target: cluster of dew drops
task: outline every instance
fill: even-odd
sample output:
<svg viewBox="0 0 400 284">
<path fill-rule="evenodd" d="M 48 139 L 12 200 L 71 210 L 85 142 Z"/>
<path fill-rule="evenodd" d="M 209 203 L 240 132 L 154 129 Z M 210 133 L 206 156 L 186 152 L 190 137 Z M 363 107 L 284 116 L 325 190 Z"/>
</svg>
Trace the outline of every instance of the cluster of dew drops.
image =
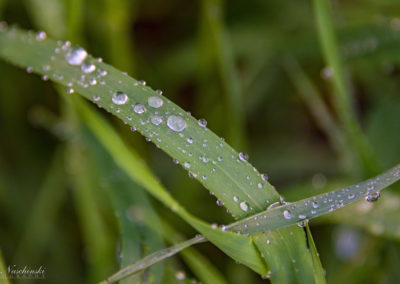
<svg viewBox="0 0 400 284">
<path fill-rule="evenodd" d="M 78 80 L 72 80 L 67 83 L 68 88 L 66 93 L 71 94 L 75 92 L 73 84 L 77 84 L 84 88 L 97 85 L 105 85 L 104 77 L 108 75 L 107 70 L 98 69 L 95 63 L 89 60 L 87 51 L 81 47 L 73 47 L 69 41 L 63 42 L 59 41 L 57 46 L 54 51 L 57 54 L 63 54 L 66 61 L 69 65 L 78 67 L 82 73 Z M 170 114 L 167 110 L 165 114 L 167 117 L 165 122 L 163 116 L 158 113 L 164 105 L 164 101 L 162 97 L 162 91 L 156 90 L 156 95 L 149 96 L 147 99 L 147 104 L 136 103 L 132 105 L 132 111 L 139 115 L 147 112 L 148 108 L 152 109 L 154 113 L 148 121 L 141 120 L 142 125 L 149 122 L 156 126 L 160 126 L 162 123 L 166 123 L 167 127 L 173 131 L 181 134 L 187 127 L 187 123 L 181 115 L 177 114 Z M 112 91 L 111 95 L 111 99 L 116 108 L 115 110 L 118 114 L 120 111 L 119 107 L 130 102 L 127 94 L 121 91 Z M 261 174 L 259 182 L 252 182 L 250 176 L 246 176 L 246 180 L 260 190 L 264 187 L 263 182 L 268 180 L 267 174 Z M 233 195 L 233 200 L 239 207 L 244 213 L 252 209 L 247 201 L 239 201 L 239 197 Z M 215 165 L 219 162 L 223 162 L 223 157 L 219 156 L 214 160 L 203 155 L 198 158 L 204 163 L 210 162 Z M 241 152 L 236 156 L 231 157 L 239 162 L 247 162 L 249 158 L 247 154 Z M 197 178 L 197 174 L 191 171 L 191 162 L 184 162 L 182 166 L 189 171 L 189 177 L 193 178 Z M 35 40 L 40 41 L 46 40 L 47 36 L 45 32 L 41 31 L 35 35 Z M 57 79 L 62 81 L 63 77 L 54 73 L 49 73 L 49 75 L 43 75 L 42 79 L 46 81 L 52 76 Z M 208 122 L 204 119 L 198 119 L 198 125 L 203 128 L 206 128 Z M 146 86 L 146 81 L 135 81 L 133 86 Z M 95 95 L 92 99 L 100 106 L 101 97 Z M 185 139 L 189 146 L 194 143 L 194 139 L 189 137 Z M 51 67 L 45 64 L 42 71 L 50 71 Z M 202 142 L 203 147 L 207 147 L 207 141 L 205 138 Z M 201 175 L 201 180 L 206 181 L 208 175 Z M 224 205 L 222 201 L 218 199 L 216 203 L 220 206 Z M 150 141 L 154 134 L 149 134 L 146 140 Z M 33 73 L 32 67 L 28 67 L 26 72 Z M 130 130 L 137 131 L 136 127 L 132 126 Z M 102 58 L 98 58 L 96 62 L 102 62 Z M 223 137 L 219 147 L 223 147 Z M 156 137 L 157 141 L 161 143 L 161 138 Z M 217 168 L 212 168 L 211 173 L 215 172 Z M 133 118 L 129 116 L 127 118 L 130 122 Z M 56 57 L 52 56 L 50 59 L 54 61 Z M 182 152 L 186 153 L 186 150 L 179 148 Z M 179 164 L 177 160 L 173 159 L 174 163 Z M 189 157 L 194 154 L 188 153 Z M 211 191 L 210 194 L 215 195 Z M 158 133 L 154 132 L 155 136 Z"/>
</svg>

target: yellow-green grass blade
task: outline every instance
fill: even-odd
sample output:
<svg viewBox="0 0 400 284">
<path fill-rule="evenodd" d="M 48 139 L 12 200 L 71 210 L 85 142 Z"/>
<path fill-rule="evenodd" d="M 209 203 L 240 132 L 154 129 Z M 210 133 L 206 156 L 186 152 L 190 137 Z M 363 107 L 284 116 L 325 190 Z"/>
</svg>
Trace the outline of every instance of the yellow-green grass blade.
<svg viewBox="0 0 400 284">
<path fill-rule="evenodd" d="M 2 254 L 0 249 L 0 282 L 5 284 L 9 284 L 10 283 L 6 266 L 5 262 L 2 255 Z"/>
</svg>

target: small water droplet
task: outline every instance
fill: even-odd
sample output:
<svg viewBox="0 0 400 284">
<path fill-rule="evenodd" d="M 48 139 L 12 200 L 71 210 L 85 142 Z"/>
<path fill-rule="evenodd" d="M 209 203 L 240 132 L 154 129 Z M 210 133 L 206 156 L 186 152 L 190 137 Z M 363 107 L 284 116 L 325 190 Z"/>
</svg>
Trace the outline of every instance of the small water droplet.
<svg viewBox="0 0 400 284">
<path fill-rule="evenodd" d="M 133 107 L 133 111 L 138 114 L 141 114 L 145 112 L 146 110 L 145 106 L 139 103 L 135 104 Z"/>
<path fill-rule="evenodd" d="M 257 187 L 260 189 L 264 188 L 263 187 L 262 183 L 258 183 Z"/>
<path fill-rule="evenodd" d="M 163 121 L 162 117 L 158 116 L 159 115 L 155 115 L 151 118 L 151 122 L 155 125 L 158 125 L 162 123 Z"/>
<path fill-rule="evenodd" d="M 28 73 L 32 73 L 33 72 L 33 68 L 29 66 L 26 68 L 26 72 Z"/>
<path fill-rule="evenodd" d="M 176 276 L 176 279 L 181 281 L 185 279 L 186 277 L 185 273 L 181 271 L 178 271 L 175 276 Z"/>
<path fill-rule="evenodd" d="M 313 202 L 312 204 L 313 208 L 318 208 L 319 206 L 317 202 Z"/>
<path fill-rule="evenodd" d="M 372 193 L 369 193 L 365 198 L 366 201 L 371 202 L 377 201 L 380 197 L 380 192 L 376 192 Z"/>
<path fill-rule="evenodd" d="M 184 168 L 188 169 L 189 167 L 190 169 L 191 165 L 189 162 L 185 162 L 184 164 Z"/>
<path fill-rule="evenodd" d="M 218 199 L 216 202 L 217 205 L 219 206 L 223 206 L 223 202 L 222 201 Z"/>
<path fill-rule="evenodd" d="M 290 219 L 292 218 L 292 215 L 290 211 L 288 210 L 284 210 L 283 214 L 284 218 L 289 220 Z"/>
<path fill-rule="evenodd" d="M 67 94 L 71 94 L 74 93 L 74 89 L 72 88 L 67 88 L 67 92 L 66 90 Z"/>
<path fill-rule="evenodd" d="M 269 178 L 267 174 L 263 173 L 261 174 L 261 178 L 263 181 L 267 181 Z"/>
<path fill-rule="evenodd" d="M 247 212 L 249 207 L 248 206 L 247 202 L 244 201 L 239 204 L 239 205 L 242 211 L 243 211 Z"/>
<path fill-rule="evenodd" d="M 238 202 L 238 200 L 239 200 L 237 196 L 233 196 L 233 198 L 234 202 Z"/>
<path fill-rule="evenodd" d="M 47 38 L 47 34 L 43 31 L 41 31 L 37 33 L 35 38 L 36 38 L 37 41 L 41 41 Z"/>
<path fill-rule="evenodd" d="M 86 50 L 82 48 L 78 48 L 74 49 L 75 48 L 69 48 L 66 54 L 65 53 L 65 58 L 70 65 L 75 65 L 73 66 L 80 65 L 81 65 L 83 61 L 87 58 L 88 54 Z"/>
<path fill-rule="evenodd" d="M 249 157 L 248 156 L 248 155 L 242 152 L 239 153 L 239 158 L 240 160 L 245 162 L 246 161 L 247 161 Z"/>
<path fill-rule="evenodd" d="M 159 90 L 154 91 L 159 95 L 162 95 L 164 93 L 162 91 L 158 89 Z"/>
<path fill-rule="evenodd" d="M 152 96 L 148 98 L 148 105 L 154 108 L 160 108 L 163 104 L 163 100 L 160 98 L 156 96 Z"/>
<path fill-rule="evenodd" d="M 81 65 L 81 69 L 83 72 L 88 74 L 94 72 L 96 70 L 96 66 L 92 63 L 84 63 Z"/>
<path fill-rule="evenodd" d="M 98 96 L 93 96 L 93 100 L 97 102 L 98 101 L 100 100 L 100 97 Z"/>
<path fill-rule="evenodd" d="M 207 121 L 204 119 L 199 119 L 198 122 L 199 126 L 204 127 L 208 126 L 207 125 Z"/>
<path fill-rule="evenodd" d="M 180 116 L 174 115 L 172 115 L 168 117 L 167 122 L 167 126 L 172 130 L 176 132 L 180 132 L 184 130 L 185 129 L 187 125 L 184 119 Z"/>
<path fill-rule="evenodd" d="M 127 94 L 126 94 L 122 92 L 115 92 L 113 95 L 112 99 L 113 103 L 117 105 L 121 105 L 125 104 L 128 100 L 128 98 Z"/>
</svg>

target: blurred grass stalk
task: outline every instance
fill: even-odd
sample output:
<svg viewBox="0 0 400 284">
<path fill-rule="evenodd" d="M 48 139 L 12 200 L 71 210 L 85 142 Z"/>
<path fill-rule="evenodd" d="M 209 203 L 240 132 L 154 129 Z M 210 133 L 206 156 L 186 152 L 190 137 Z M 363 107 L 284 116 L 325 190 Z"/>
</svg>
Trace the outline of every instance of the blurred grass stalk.
<svg viewBox="0 0 400 284">
<path fill-rule="evenodd" d="M 378 173 L 380 169 L 372 148 L 363 133 L 357 120 L 357 116 L 354 110 L 352 96 L 348 81 L 346 78 L 344 67 L 343 67 L 333 25 L 332 14 L 332 10 L 330 0 L 314 0 L 314 9 L 320 42 L 327 66 L 332 70 L 334 92 L 332 94 L 335 107 L 345 133 L 348 144 L 349 143 L 355 158 L 356 165 L 361 175 L 367 176 L 371 176 Z"/>
<path fill-rule="evenodd" d="M 345 141 L 342 131 L 336 122 L 334 118 L 328 109 L 320 93 L 295 58 L 291 55 L 286 57 L 283 63 L 287 73 L 295 86 L 298 90 L 299 94 L 311 113 L 320 129 L 324 132 L 328 139 L 331 146 L 337 154 L 344 169 L 348 169 L 352 156 L 352 154 L 348 146 Z"/>
<path fill-rule="evenodd" d="M 201 7 L 201 41 L 206 43 L 207 49 L 210 50 L 210 44 L 212 47 L 210 55 L 215 58 L 221 83 L 222 92 L 225 98 L 225 110 L 227 133 L 227 137 L 230 144 L 237 149 L 244 149 L 246 145 L 244 101 L 240 79 L 235 66 L 235 59 L 228 33 L 223 23 L 223 14 L 224 0 L 202 0 Z M 202 82 L 204 85 L 208 82 Z"/>
</svg>

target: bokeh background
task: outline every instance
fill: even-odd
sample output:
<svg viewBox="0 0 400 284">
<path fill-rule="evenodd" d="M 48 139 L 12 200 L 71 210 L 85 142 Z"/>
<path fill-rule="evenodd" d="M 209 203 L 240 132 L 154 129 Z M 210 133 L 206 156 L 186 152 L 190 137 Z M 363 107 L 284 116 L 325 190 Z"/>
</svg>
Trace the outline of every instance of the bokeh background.
<svg viewBox="0 0 400 284">
<path fill-rule="evenodd" d="M 332 0 L 334 25 L 352 99 L 354 113 L 376 160 L 371 171 L 365 171 L 355 158 L 333 103 L 332 72 L 325 62 L 320 46 L 312 1 L 212 0 L 197 1 L 167 0 L 0 0 L 0 19 L 27 29 L 44 30 L 50 37 L 82 45 L 92 54 L 150 85 L 198 118 L 207 118 L 209 128 L 227 140 L 236 150 L 249 153 L 251 163 L 269 176 L 269 180 L 287 200 L 295 200 L 360 181 L 400 162 L 400 3 L 396 0 Z M 75 136 L 63 114 L 61 100 L 54 85 L 0 61 L 0 247 L 7 264 L 46 266 L 46 281 L 50 283 L 78 283 L 99 281 L 117 269 L 120 259 L 118 226 L 110 203 L 98 179 L 76 183 L 76 174 L 89 172 L 93 161 L 83 152 L 79 155 L 65 155 L 64 147 L 75 143 Z M 399 186 L 392 186 L 374 206 L 362 202 L 329 216 L 311 222 L 312 230 L 329 283 L 395 283 L 400 281 L 400 207 Z M 107 114 L 103 113 L 129 145 L 139 153 L 175 197 L 194 214 L 210 222 L 226 223 L 232 220 L 223 208 L 216 205 L 215 199 L 170 158 L 119 121 Z M 209 243 L 196 246 L 223 273 L 230 283 L 255 283 L 267 281 L 230 259 Z M 196 234 L 189 226 L 155 200 L 150 199 L 158 215 L 184 237 L 188 238 Z M 175 271 L 184 271 L 190 280 L 196 277 L 178 255 L 167 262 Z M 338 132 L 328 132 L 321 120 L 331 117 Z M 82 199 L 77 192 L 86 187 L 93 189 Z M 91 227 L 90 218 L 100 223 Z"/>
</svg>

